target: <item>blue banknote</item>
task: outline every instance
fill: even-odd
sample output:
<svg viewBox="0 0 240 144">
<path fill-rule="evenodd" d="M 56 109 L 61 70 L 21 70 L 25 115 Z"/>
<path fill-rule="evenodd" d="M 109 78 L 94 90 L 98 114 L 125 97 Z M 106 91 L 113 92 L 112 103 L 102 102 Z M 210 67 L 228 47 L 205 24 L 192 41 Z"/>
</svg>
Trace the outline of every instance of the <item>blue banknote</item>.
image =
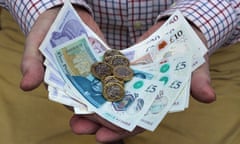
<svg viewBox="0 0 240 144">
<path fill-rule="evenodd" d="M 142 114 L 146 113 L 151 104 L 158 92 L 161 87 L 159 82 L 150 81 L 155 77 L 150 73 L 138 70 L 134 70 L 134 79 L 127 83 L 125 88 L 126 92 L 123 100 L 118 102 L 109 102 L 103 97 L 102 92 L 102 85 L 101 81 L 92 76 L 90 68 L 92 64 L 98 61 L 97 56 L 95 52 L 91 47 L 86 36 L 82 36 L 61 45 L 53 50 L 59 70 L 68 85 L 73 86 L 77 94 L 78 92 L 80 100 L 83 96 L 87 105 L 94 109 L 99 114 L 104 118 L 126 129 L 131 130 L 135 127 L 137 123 L 133 120 L 140 119 Z"/>
<path fill-rule="evenodd" d="M 49 62 L 47 66 L 53 67 L 52 70 L 60 74 L 64 81 L 60 80 L 51 75 L 50 80 L 55 83 L 62 82 L 61 85 L 67 85 L 69 89 L 63 89 L 71 92 L 74 98 L 79 98 L 78 100 L 90 107 L 90 109 L 109 121 L 123 128 L 131 131 L 137 125 L 141 126 L 146 129 L 153 130 L 159 123 L 169 110 L 186 83 L 186 79 L 190 77 L 190 70 L 180 73 L 180 71 L 169 72 L 170 65 L 177 65 L 176 70 L 181 70 L 186 63 L 179 63 L 181 59 L 175 61 L 169 65 L 165 64 L 164 67 L 160 67 L 159 62 L 164 58 L 173 57 L 172 53 L 184 51 L 183 49 L 173 49 L 176 43 L 178 48 L 180 43 L 190 43 L 184 47 L 190 47 L 192 45 L 199 49 L 192 50 L 197 58 L 192 61 L 187 59 L 187 62 L 192 62 L 195 68 L 205 61 L 200 61 L 205 51 L 200 48 L 205 46 L 196 40 L 192 40 L 192 34 L 188 27 L 181 21 L 183 17 L 179 15 L 178 11 L 176 17 L 172 16 L 168 22 L 164 24 L 162 28 L 158 30 L 146 40 L 122 51 L 136 69 L 134 69 L 134 76 L 132 80 L 126 83 L 125 88 L 125 97 L 119 102 L 107 102 L 102 95 L 102 83 L 91 74 L 90 70 L 90 66 L 101 59 L 103 54 L 109 47 L 92 31 L 86 26 L 69 2 L 66 0 L 64 5 L 57 17 L 40 48 L 41 51 Z M 159 47 L 161 39 L 166 42 L 165 52 Z M 164 85 L 168 85 L 174 88 L 178 87 L 177 90 L 165 87 L 163 91 Z M 155 72 L 164 72 L 163 78 Z M 187 68 L 191 69 L 189 63 Z M 181 38 L 177 40 L 171 38 Z M 191 52 L 186 54 L 193 55 Z M 148 125 L 150 121 L 152 126 Z M 144 119 L 143 114 L 146 114 Z M 182 35 L 175 35 L 177 34 L 184 34 Z M 158 66 L 152 66 L 156 64 Z M 169 98 L 172 94 L 173 96 Z"/>
</svg>

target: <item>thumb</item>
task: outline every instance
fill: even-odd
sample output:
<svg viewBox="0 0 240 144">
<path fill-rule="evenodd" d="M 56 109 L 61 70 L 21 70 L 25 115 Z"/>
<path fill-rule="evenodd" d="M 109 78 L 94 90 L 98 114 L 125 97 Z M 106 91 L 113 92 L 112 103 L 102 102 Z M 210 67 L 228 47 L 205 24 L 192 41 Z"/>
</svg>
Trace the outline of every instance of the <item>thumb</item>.
<svg viewBox="0 0 240 144">
<path fill-rule="evenodd" d="M 20 88 L 26 91 L 28 91 L 38 87 L 42 81 L 43 80 L 44 72 L 43 62 L 43 58 L 39 50 L 38 51 L 39 44 L 35 39 L 35 37 L 31 35 L 35 34 L 34 33 L 30 33 L 26 40 L 24 53 L 23 56 L 21 66 L 21 71 L 23 75 L 20 85 Z"/>
<path fill-rule="evenodd" d="M 207 63 L 205 63 L 196 70 L 194 71 L 192 75 L 191 86 L 191 93 L 194 98 L 201 102 L 208 103 L 210 103 L 216 100 L 216 96 L 214 90 L 211 85 L 211 81 L 209 71 L 208 61 L 205 62 Z"/>
<path fill-rule="evenodd" d="M 24 52 L 21 65 L 21 69 L 23 76 L 20 84 L 20 88 L 26 91 L 32 90 L 36 88 L 40 85 L 43 80 L 44 76 L 44 70 L 43 61 L 44 59 L 39 50 L 39 47 L 48 31 L 56 16 L 59 10 L 59 8 L 53 8 L 41 14 L 33 26 L 31 30 L 26 39 Z"/>
</svg>

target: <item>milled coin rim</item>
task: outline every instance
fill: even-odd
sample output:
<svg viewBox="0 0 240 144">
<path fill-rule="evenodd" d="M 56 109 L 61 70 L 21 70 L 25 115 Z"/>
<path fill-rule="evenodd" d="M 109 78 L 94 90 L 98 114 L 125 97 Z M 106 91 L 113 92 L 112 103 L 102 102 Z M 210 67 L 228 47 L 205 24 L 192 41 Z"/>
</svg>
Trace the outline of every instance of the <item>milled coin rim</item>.
<svg viewBox="0 0 240 144">
<path fill-rule="evenodd" d="M 130 61 L 129 60 L 126 56 L 120 55 L 115 55 L 110 58 L 108 63 L 112 66 L 115 67 L 121 65 L 129 66 L 130 65 Z M 120 59 L 118 58 L 123 59 L 127 62 L 126 63 L 118 64 L 117 65 L 113 64 L 116 59 Z"/>
<path fill-rule="evenodd" d="M 110 83 L 108 83 L 104 85 L 103 90 L 103 94 L 104 98 L 108 101 L 114 102 L 122 100 L 125 95 L 124 85 L 123 87 L 121 84 L 112 82 Z M 115 98 L 111 98 L 109 97 L 111 96 L 107 95 L 107 91 L 110 86 L 114 86 L 112 85 L 117 85 L 120 89 L 120 94 L 122 94 L 114 97 Z"/>
</svg>

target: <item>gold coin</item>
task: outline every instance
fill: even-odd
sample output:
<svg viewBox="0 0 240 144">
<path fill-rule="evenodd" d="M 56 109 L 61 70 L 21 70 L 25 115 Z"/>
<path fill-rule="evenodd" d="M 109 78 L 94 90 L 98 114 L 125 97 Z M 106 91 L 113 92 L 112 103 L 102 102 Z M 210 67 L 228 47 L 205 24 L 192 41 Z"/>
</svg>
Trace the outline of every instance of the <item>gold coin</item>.
<svg viewBox="0 0 240 144">
<path fill-rule="evenodd" d="M 103 62 L 110 63 L 110 62 L 112 58 L 112 56 L 106 56 L 105 58 L 104 56 Z"/>
<path fill-rule="evenodd" d="M 112 75 L 112 68 L 109 64 L 102 62 L 99 62 L 92 64 L 91 68 L 91 72 L 95 77 L 99 79 L 103 79 L 104 77 Z"/>
<path fill-rule="evenodd" d="M 119 65 L 119 66 L 114 67 L 113 70 L 113 75 L 117 78 L 122 80 L 125 81 L 131 80 L 133 76 L 133 72 L 131 68 L 126 66 Z"/>
<path fill-rule="evenodd" d="M 116 78 L 116 77 L 112 75 L 110 76 L 106 76 L 102 81 L 103 84 L 112 83 L 113 82 L 114 83 L 118 83 L 122 85 L 124 84 L 124 82 Z"/>
<path fill-rule="evenodd" d="M 117 55 L 124 55 L 118 50 L 113 49 L 111 50 L 107 50 L 104 54 L 104 58 L 107 57 Z"/>
<path fill-rule="evenodd" d="M 103 95 L 106 100 L 109 101 L 113 102 L 120 101 L 124 96 L 125 95 L 124 88 L 121 84 L 117 83 L 113 83 L 114 82 L 110 83 L 106 83 L 108 84 L 104 85 L 103 90 Z"/>
<path fill-rule="evenodd" d="M 112 56 L 108 63 L 112 66 L 114 67 L 120 65 L 129 66 L 130 62 L 129 61 L 125 56 L 121 55 L 115 55 L 113 56 Z"/>
</svg>

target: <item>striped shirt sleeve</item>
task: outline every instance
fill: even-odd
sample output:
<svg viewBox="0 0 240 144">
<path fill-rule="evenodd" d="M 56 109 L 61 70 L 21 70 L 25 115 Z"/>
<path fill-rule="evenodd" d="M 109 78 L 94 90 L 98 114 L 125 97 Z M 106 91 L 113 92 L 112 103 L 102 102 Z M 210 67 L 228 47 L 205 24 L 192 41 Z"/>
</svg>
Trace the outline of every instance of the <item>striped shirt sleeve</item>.
<svg viewBox="0 0 240 144">
<path fill-rule="evenodd" d="M 5 7 L 11 14 L 17 22 L 19 25 L 24 34 L 27 35 L 40 14 L 53 7 L 59 5 L 63 4 L 64 0 L 20 0 L 1 0 L 0 3 L 0 5 Z M 71 0 L 71 2 L 77 4 L 86 8 L 90 11 L 91 11 L 87 4 L 86 4 L 84 0 Z"/>
<path fill-rule="evenodd" d="M 187 19 L 196 25 L 201 31 L 204 35 L 208 42 L 207 44 L 209 49 L 210 54 L 216 50 L 216 49 L 225 44 L 229 44 L 239 42 L 240 40 L 240 0 L 204 0 L 200 1 L 196 0 L 180 0 L 175 3 L 166 11 L 157 18 L 159 19 L 163 16 L 169 15 L 173 13 L 177 9 L 179 9 Z"/>
<path fill-rule="evenodd" d="M 0 6 L 6 8 L 5 0 L 0 0 Z"/>
<path fill-rule="evenodd" d="M 112 0 L 104 1 L 93 1 L 86 3 L 85 0 L 71 0 L 71 2 L 86 7 L 91 13 L 91 7 L 95 17 L 98 21 L 103 31 L 105 26 L 107 31 L 104 31 L 106 35 L 113 35 L 120 38 L 118 43 L 124 43 L 122 38 L 126 37 L 121 29 L 118 34 L 116 30 L 109 29 L 109 24 L 101 23 L 107 19 L 114 20 L 114 25 L 116 19 L 120 18 L 127 18 L 126 20 L 128 25 L 126 30 L 130 31 L 129 28 L 134 27 L 134 24 L 140 20 L 138 18 L 145 20 L 144 16 L 151 20 L 150 14 L 157 12 L 156 16 L 160 13 L 159 19 L 164 16 L 171 15 L 177 8 L 181 11 L 187 19 L 193 23 L 201 30 L 208 42 L 207 44 L 210 51 L 210 53 L 224 44 L 229 44 L 233 43 L 240 42 L 240 0 L 176 0 L 174 4 L 169 8 L 169 5 L 174 2 L 174 0 L 168 1 L 164 0 L 152 1 L 143 1 L 139 2 L 137 1 L 125 3 L 125 1 L 118 1 Z M 28 34 L 36 20 L 40 14 L 48 9 L 58 5 L 62 4 L 64 0 L 4 0 L 0 0 L 0 5 L 3 6 L 9 10 L 16 20 L 25 34 Z M 113 4 L 118 8 L 119 13 L 114 13 L 105 16 L 104 10 L 110 11 L 112 7 L 108 8 Z M 116 22 L 126 24 L 125 19 L 121 19 Z M 140 30 L 138 29 L 132 29 L 132 33 L 135 34 Z M 150 8 L 151 4 L 154 4 L 153 11 L 148 12 Z M 151 21 L 145 25 L 148 26 L 152 25 Z M 118 40 L 112 39 L 113 43 L 114 43 Z M 133 35 L 134 39 L 139 35 Z M 143 12 L 144 9 L 148 10 L 145 12 Z M 125 40 L 129 42 L 129 39 Z M 94 2 L 94 4 L 90 3 Z M 131 16 L 134 18 L 133 20 Z"/>
</svg>

